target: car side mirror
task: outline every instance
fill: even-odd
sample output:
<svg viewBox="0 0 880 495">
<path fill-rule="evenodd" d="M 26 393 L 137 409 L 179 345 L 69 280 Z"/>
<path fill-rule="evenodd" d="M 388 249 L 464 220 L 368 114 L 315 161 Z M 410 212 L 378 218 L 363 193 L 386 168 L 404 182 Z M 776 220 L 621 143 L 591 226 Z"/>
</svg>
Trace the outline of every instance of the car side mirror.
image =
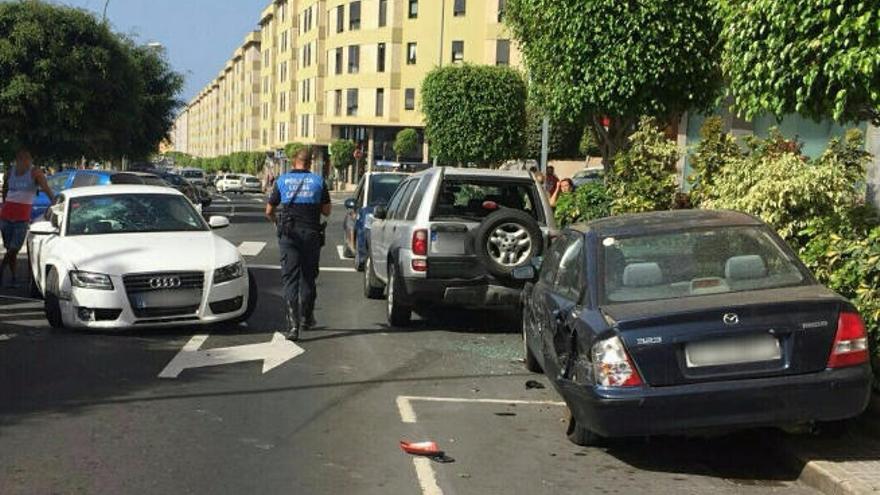
<svg viewBox="0 0 880 495">
<path fill-rule="evenodd" d="M 526 265 L 519 267 L 515 268 L 512 273 L 512 277 L 516 280 L 521 280 L 530 281 L 535 279 L 537 273 L 534 267 L 530 265 Z"/>
<path fill-rule="evenodd" d="M 354 210 L 356 207 L 356 200 L 353 198 L 349 198 L 344 201 L 344 207 L 349 210 Z"/>
<path fill-rule="evenodd" d="M 223 216 L 211 216 L 208 223 L 212 229 L 221 229 L 229 227 L 231 221 L 227 217 Z"/>
<path fill-rule="evenodd" d="M 383 220 L 386 219 L 387 215 L 388 212 L 386 207 L 379 205 L 381 206 L 376 206 L 373 211 L 373 215 L 375 219 Z"/>
<path fill-rule="evenodd" d="M 52 222 L 48 221 L 39 221 L 31 224 L 29 232 L 34 235 L 52 235 L 57 234 L 59 230 Z"/>
</svg>

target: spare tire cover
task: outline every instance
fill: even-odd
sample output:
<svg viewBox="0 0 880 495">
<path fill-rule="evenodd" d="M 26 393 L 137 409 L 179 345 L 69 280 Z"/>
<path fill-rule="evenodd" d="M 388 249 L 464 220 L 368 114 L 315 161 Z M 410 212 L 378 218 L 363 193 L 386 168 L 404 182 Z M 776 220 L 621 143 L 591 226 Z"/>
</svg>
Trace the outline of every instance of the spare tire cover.
<svg viewBox="0 0 880 495">
<path fill-rule="evenodd" d="M 544 245 L 543 235 L 537 221 L 528 213 L 520 210 L 503 208 L 486 217 L 475 231 L 474 236 L 474 252 L 489 273 L 499 277 L 510 277 L 514 269 L 529 264 L 533 257 L 541 255 Z"/>
</svg>

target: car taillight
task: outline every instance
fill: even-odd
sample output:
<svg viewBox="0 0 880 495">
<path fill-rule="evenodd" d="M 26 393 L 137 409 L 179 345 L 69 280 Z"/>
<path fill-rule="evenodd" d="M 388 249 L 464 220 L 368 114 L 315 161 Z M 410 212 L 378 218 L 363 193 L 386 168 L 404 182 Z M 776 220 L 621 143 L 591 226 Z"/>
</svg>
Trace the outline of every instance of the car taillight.
<svg viewBox="0 0 880 495">
<path fill-rule="evenodd" d="M 422 229 L 414 231 L 412 238 L 412 251 L 414 255 L 424 256 L 427 255 L 428 247 L 428 239 L 427 230 Z"/>
<path fill-rule="evenodd" d="M 641 378 L 629 357 L 619 337 L 617 336 L 598 342 L 592 347 L 592 359 L 596 383 L 601 386 L 616 387 L 632 387 L 644 385 Z"/>
<path fill-rule="evenodd" d="M 420 272 L 426 272 L 428 268 L 427 260 L 421 259 L 414 259 L 411 264 L 413 271 Z"/>
<path fill-rule="evenodd" d="M 863 364 L 868 361 L 868 347 L 866 329 L 861 317 L 855 312 L 840 312 L 837 329 L 834 341 L 827 365 L 828 368 L 838 368 Z"/>
</svg>

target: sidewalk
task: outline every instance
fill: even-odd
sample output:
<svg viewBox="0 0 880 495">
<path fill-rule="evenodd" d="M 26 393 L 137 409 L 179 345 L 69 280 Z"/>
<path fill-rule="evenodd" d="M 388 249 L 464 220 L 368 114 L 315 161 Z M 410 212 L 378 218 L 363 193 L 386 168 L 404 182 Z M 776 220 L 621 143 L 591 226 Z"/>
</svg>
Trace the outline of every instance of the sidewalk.
<svg viewBox="0 0 880 495">
<path fill-rule="evenodd" d="M 848 430 L 840 433 L 827 432 L 817 436 L 803 435 L 786 435 L 782 440 L 781 448 L 792 456 L 792 460 L 802 465 L 800 480 L 828 495 L 880 494 L 880 398 L 875 394 L 871 404 L 863 417 L 854 422 Z"/>
</svg>

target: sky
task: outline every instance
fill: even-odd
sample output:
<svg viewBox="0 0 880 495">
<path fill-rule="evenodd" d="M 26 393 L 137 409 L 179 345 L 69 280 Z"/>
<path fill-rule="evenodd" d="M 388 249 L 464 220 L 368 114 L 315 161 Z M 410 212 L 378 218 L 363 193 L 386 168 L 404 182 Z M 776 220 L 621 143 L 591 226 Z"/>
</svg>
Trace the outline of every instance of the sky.
<svg viewBox="0 0 880 495">
<path fill-rule="evenodd" d="M 261 12 L 270 0 L 109 0 L 107 17 L 115 31 L 134 36 L 136 40 L 145 43 L 158 42 L 164 45 L 168 57 L 174 69 L 183 74 L 186 82 L 180 98 L 188 101 L 216 76 L 249 32 L 257 28 Z M 101 17 L 106 0 L 54 0 L 54 3 L 64 4 L 89 10 Z"/>
</svg>

